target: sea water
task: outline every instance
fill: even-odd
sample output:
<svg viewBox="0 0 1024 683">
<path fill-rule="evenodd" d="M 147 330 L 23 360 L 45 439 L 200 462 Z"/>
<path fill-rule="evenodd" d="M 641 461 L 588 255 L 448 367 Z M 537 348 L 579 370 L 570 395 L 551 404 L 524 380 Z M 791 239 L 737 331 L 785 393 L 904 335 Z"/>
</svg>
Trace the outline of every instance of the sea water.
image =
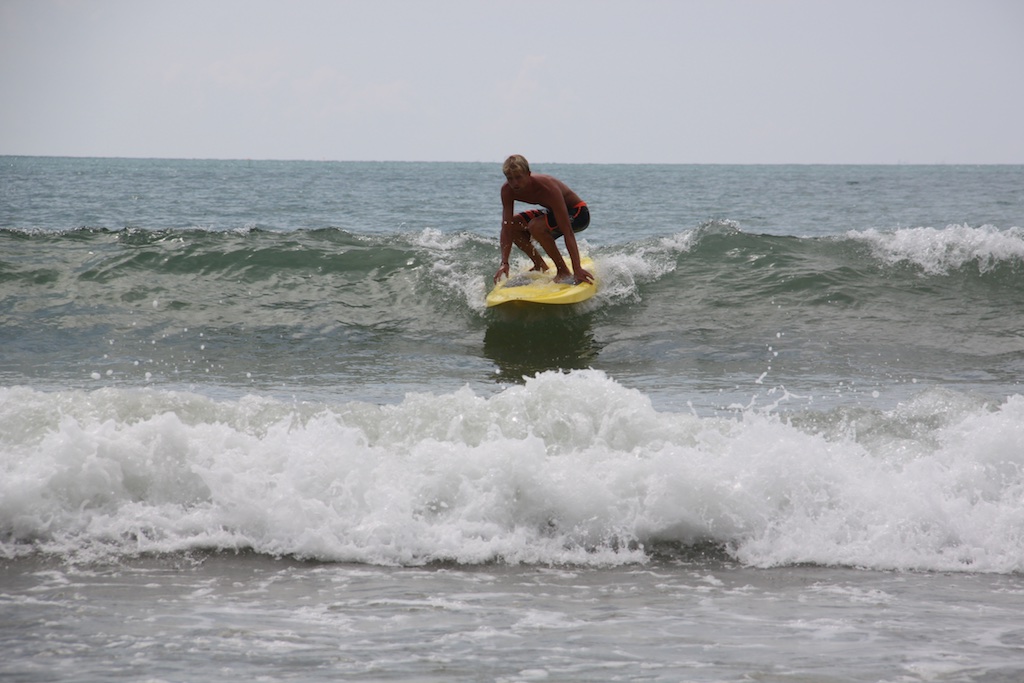
<svg viewBox="0 0 1024 683">
<path fill-rule="evenodd" d="M 26 158 L 2 157 L 0 167 L 0 644 L 0 673 L 8 680 L 286 680 L 1015 681 L 1024 676 L 1024 391 L 1024 167 L 537 165 L 567 181 L 590 204 L 594 222 L 577 239 L 596 264 L 600 292 L 586 304 L 556 309 L 486 309 L 482 302 L 498 263 L 500 165 Z"/>
</svg>

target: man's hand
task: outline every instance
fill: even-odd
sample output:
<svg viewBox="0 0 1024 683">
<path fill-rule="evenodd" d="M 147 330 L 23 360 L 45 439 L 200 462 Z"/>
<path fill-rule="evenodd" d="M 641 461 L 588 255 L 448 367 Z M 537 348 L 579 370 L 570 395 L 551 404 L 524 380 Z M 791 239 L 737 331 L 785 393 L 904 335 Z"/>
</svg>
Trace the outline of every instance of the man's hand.
<svg viewBox="0 0 1024 683">
<path fill-rule="evenodd" d="M 502 263 L 495 275 L 493 279 L 496 285 L 498 281 L 503 275 L 508 278 L 509 270 L 509 263 Z"/>
<path fill-rule="evenodd" d="M 588 283 L 593 283 L 594 279 L 592 274 L 586 270 L 581 267 L 574 274 L 574 280 L 575 284 Z"/>
</svg>

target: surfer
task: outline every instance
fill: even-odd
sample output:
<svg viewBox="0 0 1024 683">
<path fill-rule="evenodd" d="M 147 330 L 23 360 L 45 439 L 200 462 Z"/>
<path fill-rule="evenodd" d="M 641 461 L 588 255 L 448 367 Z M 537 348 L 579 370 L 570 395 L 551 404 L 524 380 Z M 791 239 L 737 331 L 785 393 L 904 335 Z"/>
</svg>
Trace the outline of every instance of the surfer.
<svg viewBox="0 0 1024 683">
<path fill-rule="evenodd" d="M 579 250 L 574 234 L 583 230 L 589 225 L 589 210 L 585 202 L 563 182 L 549 175 L 532 173 L 527 160 L 522 155 L 512 155 L 504 162 L 503 171 L 507 181 L 501 187 L 502 223 L 500 236 L 501 264 L 494 277 L 495 282 L 509 274 L 509 259 L 513 243 L 530 257 L 534 264 L 533 270 L 544 271 L 548 266 L 531 241 L 536 240 L 553 261 L 557 271 L 555 278 L 556 282 L 593 282 L 593 275 L 581 266 Z M 572 265 L 571 272 L 560 253 L 555 239 L 563 237 Z M 540 206 L 544 209 L 530 209 L 513 215 L 515 200 Z"/>
</svg>

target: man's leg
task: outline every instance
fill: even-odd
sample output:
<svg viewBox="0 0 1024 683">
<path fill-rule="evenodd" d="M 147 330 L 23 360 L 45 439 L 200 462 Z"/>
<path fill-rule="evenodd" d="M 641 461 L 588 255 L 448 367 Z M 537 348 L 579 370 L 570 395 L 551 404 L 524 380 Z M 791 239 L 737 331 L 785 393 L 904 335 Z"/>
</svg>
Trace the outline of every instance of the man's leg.
<svg viewBox="0 0 1024 683">
<path fill-rule="evenodd" d="M 525 222 L 518 215 L 514 219 L 516 222 L 516 230 L 513 231 L 513 243 L 518 247 L 533 261 L 534 265 L 533 270 L 545 271 L 548 268 L 542 257 L 537 251 L 531 240 L 531 235 Z"/>
<path fill-rule="evenodd" d="M 529 233 L 544 250 L 553 261 L 557 271 L 556 277 L 560 276 L 571 275 L 571 271 L 568 269 L 548 226 L 546 216 L 542 215 L 534 218 L 528 224 Z"/>
</svg>

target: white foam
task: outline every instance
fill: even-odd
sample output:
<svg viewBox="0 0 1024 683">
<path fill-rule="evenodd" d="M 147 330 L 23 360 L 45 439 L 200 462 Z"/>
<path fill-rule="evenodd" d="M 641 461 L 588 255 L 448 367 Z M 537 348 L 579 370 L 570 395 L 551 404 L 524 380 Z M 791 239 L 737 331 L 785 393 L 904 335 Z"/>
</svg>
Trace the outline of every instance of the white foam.
<svg viewBox="0 0 1024 683">
<path fill-rule="evenodd" d="M 877 258 L 891 264 L 909 262 L 917 265 L 929 274 L 943 274 L 975 262 L 981 272 L 986 272 L 1002 262 L 1024 261 L 1024 230 L 1016 227 L 1000 230 L 992 226 L 972 227 L 965 225 L 951 225 L 941 229 L 931 227 L 903 228 L 888 233 L 874 229 L 847 232 L 847 237 L 870 244 Z"/>
<path fill-rule="evenodd" d="M 799 421 L 749 408 L 732 419 L 656 411 L 646 397 L 595 371 L 545 374 L 487 397 L 465 388 L 452 394 L 410 394 L 401 404 L 287 404 L 254 396 L 231 402 L 155 389 L 46 393 L 24 388 L 0 389 L 0 527 L 5 557 L 40 550 L 82 560 L 143 552 L 171 552 L 202 548 L 252 548 L 262 553 L 384 564 L 418 564 L 434 560 L 604 564 L 644 561 L 654 543 L 721 542 L 743 563 L 760 566 L 807 562 L 887 568 L 1004 572 L 1024 570 L 1024 399 L 1014 395 L 998 406 L 983 406 L 961 395 L 933 392 L 891 412 L 840 413 Z"/>
</svg>

